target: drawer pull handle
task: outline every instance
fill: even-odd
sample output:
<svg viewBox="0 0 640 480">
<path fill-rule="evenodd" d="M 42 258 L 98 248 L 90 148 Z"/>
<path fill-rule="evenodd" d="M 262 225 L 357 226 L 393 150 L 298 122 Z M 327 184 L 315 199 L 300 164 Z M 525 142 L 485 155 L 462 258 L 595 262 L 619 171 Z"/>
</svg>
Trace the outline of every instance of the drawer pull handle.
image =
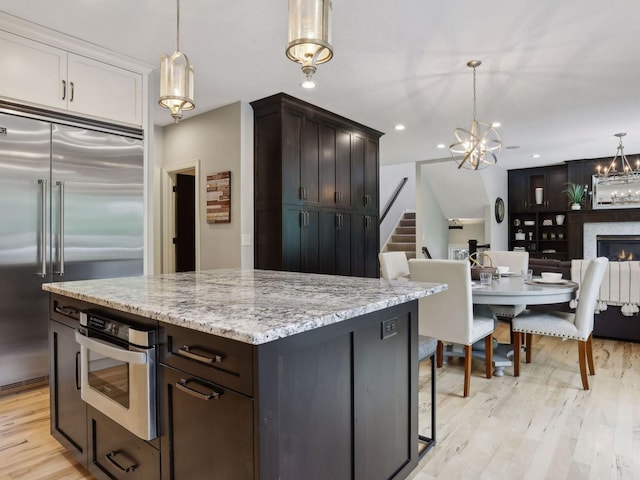
<svg viewBox="0 0 640 480">
<path fill-rule="evenodd" d="M 194 352 L 194 348 L 186 345 L 178 349 L 178 354 L 189 358 L 196 361 L 207 364 L 222 363 L 223 357 L 220 355 L 207 356 L 199 354 Z"/>
<path fill-rule="evenodd" d="M 121 451 L 117 450 L 118 451 L 112 451 L 106 454 L 105 457 L 109 462 L 121 471 L 125 473 L 133 472 L 139 466 L 124 455 Z M 125 467 L 113 458 L 119 455 L 123 457 L 131 463 L 131 465 Z"/>
<path fill-rule="evenodd" d="M 191 380 L 182 379 L 174 385 L 186 393 L 199 399 L 208 401 L 213 399 L 217 399 L 221 396 L 221 392 L 212 391 L 209 393 L 203 393 L 193 389 L 187 385 L 191 382 L 198 383 Z"/>
</svg>

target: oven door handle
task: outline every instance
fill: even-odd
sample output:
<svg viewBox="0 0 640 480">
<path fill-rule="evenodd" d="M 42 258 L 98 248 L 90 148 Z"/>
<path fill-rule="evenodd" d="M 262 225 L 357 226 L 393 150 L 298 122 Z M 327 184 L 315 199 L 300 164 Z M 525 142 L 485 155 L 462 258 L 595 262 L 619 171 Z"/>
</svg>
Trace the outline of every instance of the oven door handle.
<svg viewBox="0 0 640 480">
<path fill-rule="evenodd" d="M 127 350 L 112 345 L 106 342 L 93 338 L 88 337 L 76 330 L 75 335 L 75 341 L 82 346 L 113 359 L 123 362 L 135 364 L 147 364 L 147 353 Z"/>
</svg>

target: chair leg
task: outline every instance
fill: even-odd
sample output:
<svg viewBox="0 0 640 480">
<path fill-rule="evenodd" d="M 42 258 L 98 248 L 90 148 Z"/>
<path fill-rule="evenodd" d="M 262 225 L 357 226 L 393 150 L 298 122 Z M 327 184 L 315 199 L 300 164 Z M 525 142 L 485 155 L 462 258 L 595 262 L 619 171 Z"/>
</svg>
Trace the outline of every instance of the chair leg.
<svg viewBox="0 0 640 480">
<path fill-rule="evenodd" d="M 522 335 L 520 332 L 513 332 L 514 358 L 513 356 L 514 376 L 519 378 L 520 372 L 520 359 Z"/>
<path fill-rule="evenodd" d="M 583 389 L 589 390 L 588 379 L 586 369 L 587 368 L 586 363 L 586 359 L 587 341 L 578 341 L 578 350 L 580 370 L 581 377 L 582 379 Z"/>
<path fill-rule="evenodd" d="M 485 337 L 485 361 L 486 377 L 491 380 L 493 371 L 493 333 L 492 333 Z"/>
<path fill-rule="evenodd" d="M 469 397 L 470 383 L 471 370 L 472 360 L 472 345 L 465 345 L 465 359 L 464 372 L 464 397 Z"/>
<path fill-rule="evenodd" d="M 439 340 L 437 342 L 436 358 L 437 360 L 437 368 L 441 368 L 443 364 L 443 358 L 444 354 L 443 349 L 443 342 Z"/>
<path fill-rule="evenodd" d="M 593 336 L 594 335 L 590 334 L 587 340 L 586 350 L 589 369 L 589 371 L 590 375 L 595 375 L 595 370 L 593 356 Z"/>
<path fill-rule="evenodd" d="M 530 333 L 525 333 L 525 347 L 526 351 L 525 362 L 527 363 L 531 363 L 532 347 L 532 334 Z"/>
</svg>

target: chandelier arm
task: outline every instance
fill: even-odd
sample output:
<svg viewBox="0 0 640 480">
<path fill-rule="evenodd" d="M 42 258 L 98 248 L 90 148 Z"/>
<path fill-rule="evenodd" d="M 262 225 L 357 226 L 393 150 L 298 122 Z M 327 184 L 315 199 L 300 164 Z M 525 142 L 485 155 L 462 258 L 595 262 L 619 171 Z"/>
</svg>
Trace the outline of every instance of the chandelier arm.
<svg viewBox="0 0 640 480">
<path fill-rule="evenodd" d="M 465 155 L 462 161 L 459 163 L 457 168 L 460 169 L 462 168 L 465 163 L 465 161 L 466 163 L 473 152 L 473 150 L 469 150 Z"/>
</svg>

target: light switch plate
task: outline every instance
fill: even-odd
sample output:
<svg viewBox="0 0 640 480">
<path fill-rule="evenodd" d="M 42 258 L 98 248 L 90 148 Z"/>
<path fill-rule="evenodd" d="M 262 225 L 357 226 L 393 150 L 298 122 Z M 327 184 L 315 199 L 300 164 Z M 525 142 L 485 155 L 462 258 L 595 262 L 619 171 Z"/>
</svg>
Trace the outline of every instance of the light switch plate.
<svg viewBox="0 0 640 480">
<path fill-rule="evenodd" d="M 251 235 L 249 234 L 241 234 L 241 246 L 251 246 Z"/>
</svg>

